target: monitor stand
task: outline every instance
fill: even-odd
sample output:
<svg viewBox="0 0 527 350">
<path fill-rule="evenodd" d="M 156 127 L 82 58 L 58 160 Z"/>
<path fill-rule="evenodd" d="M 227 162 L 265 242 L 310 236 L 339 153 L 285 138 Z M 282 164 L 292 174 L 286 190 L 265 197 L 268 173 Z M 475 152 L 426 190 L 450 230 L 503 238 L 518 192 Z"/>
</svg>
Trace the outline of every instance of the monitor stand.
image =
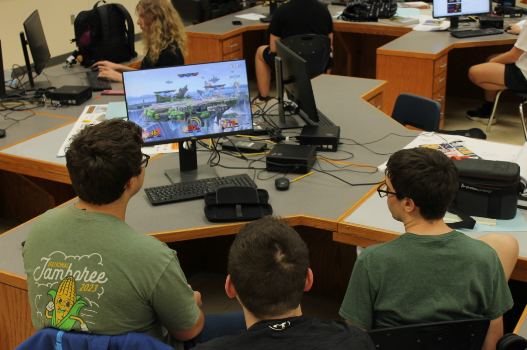
<svg viewBox="0 0 527 350">
<path fill-rule="evenodd" d="M 269 2 L 270 14 L 263 18 L 260 18 L 260 21 L 264 23 L 268 23 L 271 22 L 272 18 L 274 13 L 277 8 L 277 2 L 276 0 L 272 0 Z"/>
<path fill-rule="evenodd" d="M 216 171 L 207 163 L 198 165 L 197 157 L 196 140 L 192 140 L 187 142 L 179 142 L 179 162 L 180 166 L 179 168 L 169 169 L 165 170 L 165 174 L 172 183 L 177 183 L 218 177 Z"/>
<path fill-rule="evenodd" d="M 450 17 L 450 28 L 447 30 L 451 32 L 462 31 L 474 30 L 476 28 L 466 27 L 459 27 L 459 16 L 454 16 Z"/>
<path fill-rule="evenodd" d="M 20 32 L 20 38 L 22 46 L 25 61 L 26 65 L 27 76 L 29 80 L 29 86 L 26 87 L 25 90 L 30 91 L 41 89 L 47 89 L 53 86 L 47 81 L 43 81 L 35 82 L 32 73 L 32 69 L 29 58 L 29 54 L 27 48 L 28 43 L 25 37 L 23 32 Z"/>
</svg>

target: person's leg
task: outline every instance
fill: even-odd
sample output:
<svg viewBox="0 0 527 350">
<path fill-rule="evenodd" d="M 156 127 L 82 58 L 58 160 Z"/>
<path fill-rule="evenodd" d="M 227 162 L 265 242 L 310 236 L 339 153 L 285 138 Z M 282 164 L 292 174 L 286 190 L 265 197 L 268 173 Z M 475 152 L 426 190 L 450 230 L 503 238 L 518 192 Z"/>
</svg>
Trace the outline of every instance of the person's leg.
<svg viewBox="0 0 527 350">
<path fill-rule="evenodd" d="M 261 46 L 257 49 L 255 57 L 255 64 L 257 81 L 259 92 L 259 96 L 264 97 L 268 97 L 269 93 L 271 77 L 271 69 L 267 62 L 265 61 L 264 56 L 264 50 L 270 46 L 267 45 L 265 46 Z"/>
<path fill-rule="evenodd" d="M 234 335 L 239 331 L 247 329 L 244 315 L 242 311 L 237 312 L 218 314 L 213 314 L 205 315 L 205 324 L 200 334 L 193 339 L 184 343 L 185 350 L 194 348 L 197 344 L 206 342 L 215 338 L 228 335 Z"/>
<path fill-rule="evenodd" d="M 469 77 L 471 81 L 485 90 L 484 95 L 485 100 L 482 106 L 474 110 L 466 112 L 469 119 L 483 122 L 484 124 L 488 123 L 493 108 L 496 95 L 499 90 L 506 89 L 505 82 L 505 64 L 490 62 L 485 63 L 474 66 L 469 69 Z"/>
<path fill-rule="evenodd" d="M 516 264 L 519 252 L 519 246 L 516 238 L 510 235 L 495 233 L 490 234 L 486 235 L 477 239 L 486 243 L 492 247 L 497 253 L 503 266 L 504 270 L 507 280 L 509 279 L 513 271 Z"/>
</svg>

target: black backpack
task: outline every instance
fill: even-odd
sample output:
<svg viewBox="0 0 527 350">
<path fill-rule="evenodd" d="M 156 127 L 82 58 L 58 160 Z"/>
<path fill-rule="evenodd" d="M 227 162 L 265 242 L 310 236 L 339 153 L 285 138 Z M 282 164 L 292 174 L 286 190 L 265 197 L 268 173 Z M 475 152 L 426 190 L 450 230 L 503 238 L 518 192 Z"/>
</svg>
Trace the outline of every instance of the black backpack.
<svg viewBox="0 0 527 350">
<path fill-rule="evenodd" d="M 134 24 L 132 19 L 125 7 L 120 4 L 108 4 L 98 7 L 98 4 L 102 1 L 97 1 L 92 10 L 80 12 L 75 19 L 74 24 L 75 38 L 71 40 L 76 43 L 78 48 L 78 52 L 82 57 L 81 64 L 86 67 L 93 65 L 93 63 L 103 60 L 107 60 L 116 63 L 127 62 L 138 55 L 135 51 Z M 75 58 L 78 55 L 74 53 Z"/>
<path fill-rule="evenodd" d="M 340 18 L 346 21 L 359 22 L 366 22 L 370 21 L 377 22 L 377 18 L 389 18 L 395 15 L 397 8 L 397 4 L 396 0 L 349 0 L 346 8 L 340 16 Z"/>
</svg>

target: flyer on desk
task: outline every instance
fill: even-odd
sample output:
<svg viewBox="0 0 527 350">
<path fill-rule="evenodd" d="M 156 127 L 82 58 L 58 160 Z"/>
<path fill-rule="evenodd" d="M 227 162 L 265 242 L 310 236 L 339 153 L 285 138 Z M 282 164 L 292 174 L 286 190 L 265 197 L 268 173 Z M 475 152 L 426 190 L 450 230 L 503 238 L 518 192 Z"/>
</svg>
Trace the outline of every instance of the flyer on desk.
<svg viewBox="0 0 527 350">
<path fill-rule="evenodd" d="M 71 141 L 72 137 L 89 125 L 95 125 L 105 120 L 108 108 L 108 105 L 87 105 L 80 116 L 74 124 L 71 130 L 59 150 L 57 157 L 64 157 L 67 148 Z M 144 154 L 153 155 L 160 153 L 169 153 L 178 152 L 178 143 L 171 143 L 173 144 L 168 144 L 146 147 L 141 148 Z"/>
</svg>

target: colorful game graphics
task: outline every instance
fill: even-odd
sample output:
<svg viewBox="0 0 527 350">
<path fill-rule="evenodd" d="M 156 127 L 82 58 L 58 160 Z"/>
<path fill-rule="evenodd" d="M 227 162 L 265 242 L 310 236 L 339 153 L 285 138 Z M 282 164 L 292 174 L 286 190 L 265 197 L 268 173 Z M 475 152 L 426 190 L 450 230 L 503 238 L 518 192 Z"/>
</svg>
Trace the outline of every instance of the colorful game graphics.
<svg viewBox="0 0 527 350">
<path fill-rule="evenodd" d="M 166 140 L 252 129 L 252 120 L 246 69 L 243 61 L 231 61 L 229 62 L 219 62 L 201 65 L 175 67 L 129 72 L 124 75 L 124 81 L 128 114 L 128 118 L 143 128 L 142 136 L 146 144 Z M 181 70 L 194 70 L 188 73 Z M 171 88 L 165 91 L 168 84 Z"/>
<path fill-rule="evenodd" d="M 454 142 L 447 143 L 447 142 L 439 144 L 423 145 L 419 146 L 438 150 L 442 152 L 450 158 L 458 159 L 462 158 L 481 159 L 480 157 L 465 147 L 462 141 L 452 141 Z"/>
</svg>

